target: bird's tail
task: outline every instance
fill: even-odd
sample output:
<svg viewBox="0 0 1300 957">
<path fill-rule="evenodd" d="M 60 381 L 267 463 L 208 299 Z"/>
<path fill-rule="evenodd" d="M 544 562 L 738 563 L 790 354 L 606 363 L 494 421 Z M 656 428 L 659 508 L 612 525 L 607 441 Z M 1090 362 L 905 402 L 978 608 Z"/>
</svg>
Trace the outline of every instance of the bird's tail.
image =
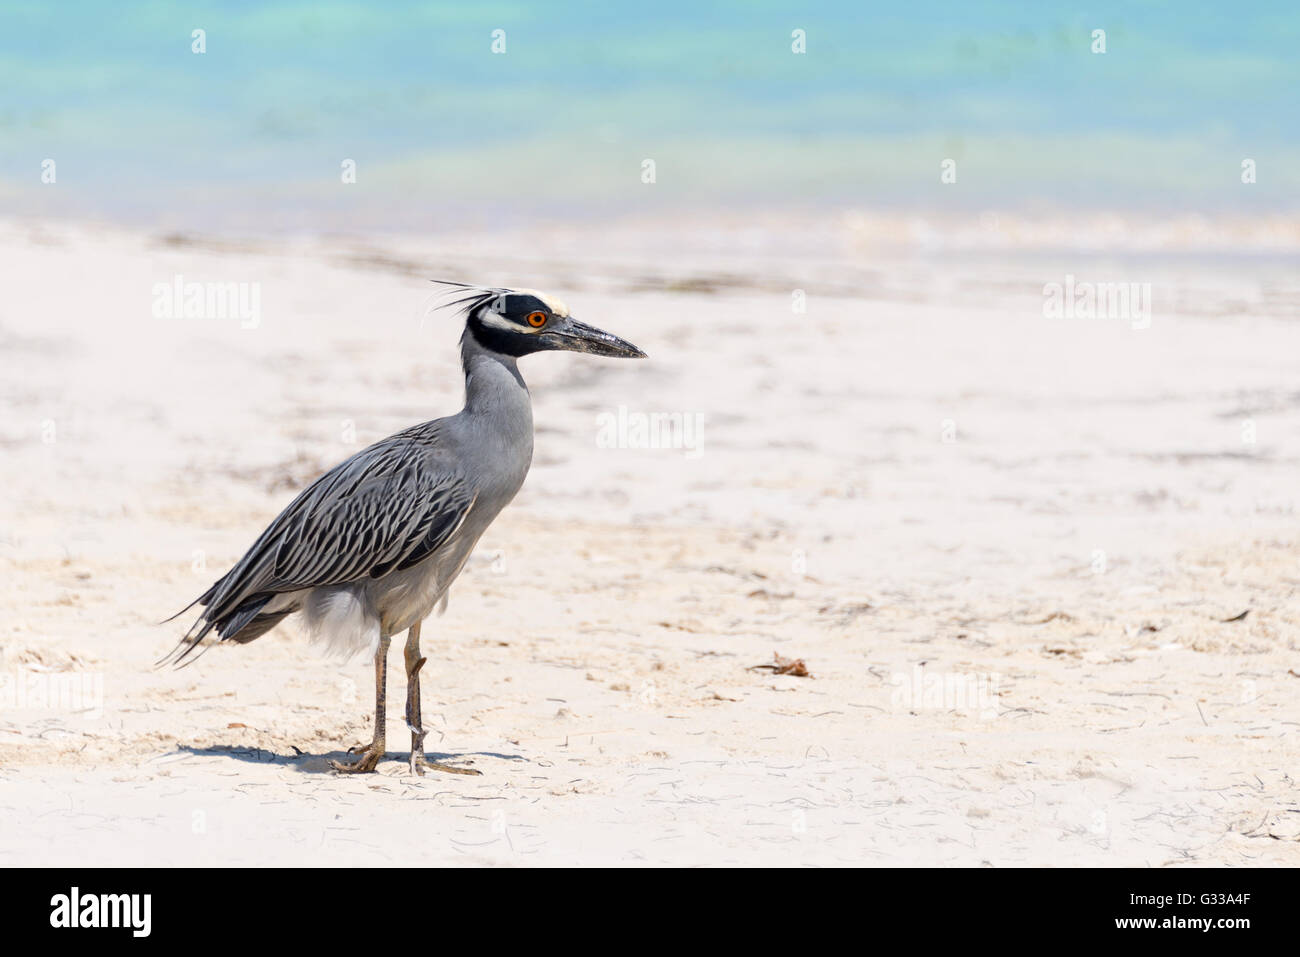
<svg viewBox="0 0 1300 957">
<path fill-rule="evenodd" d="M 204 605 L 204 610 L 171 651 L 156 662 L 156 666 L 169 665 L 182 667 L 195 661 L 202 653 L 193 655 L 201 646 L 205 652 L 214 642 L 204 643 L 204 639 L 215 630 L 218 641 L 230 640 L 239 643 L 246 643 L 262 635 L 294 610 L 290 608 L 262 613 L 263 608 L 275 597 L 273 593 L 263 593 L 252 596 L 227 612 L 213 614 L 209 608 L 217 589 L 215 585 L 170 620 L 197 604 Z"/>
</svg>

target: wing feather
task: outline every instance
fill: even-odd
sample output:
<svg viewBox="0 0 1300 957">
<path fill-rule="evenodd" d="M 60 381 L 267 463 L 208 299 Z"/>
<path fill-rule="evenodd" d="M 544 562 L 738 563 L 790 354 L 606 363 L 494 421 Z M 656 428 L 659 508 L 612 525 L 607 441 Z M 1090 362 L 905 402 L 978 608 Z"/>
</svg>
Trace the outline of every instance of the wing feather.
<svg viewBox="0 0 1300 957">
<path fill-rule="evenodd" d="M 233 633 L 224 625 L 248 615 L 250 598 L 377 577 L 409 567 L 430 556 L 461 528 L 475 499 L 464 476 L 444 463 L 435 422 L 394 435 L 352 456 L 305 488 L 272 522 L 235 566 L 199 599 L 206 610 L 177 647 L 181 661 L 215 625 L 223 637 Z"/>
</svg>

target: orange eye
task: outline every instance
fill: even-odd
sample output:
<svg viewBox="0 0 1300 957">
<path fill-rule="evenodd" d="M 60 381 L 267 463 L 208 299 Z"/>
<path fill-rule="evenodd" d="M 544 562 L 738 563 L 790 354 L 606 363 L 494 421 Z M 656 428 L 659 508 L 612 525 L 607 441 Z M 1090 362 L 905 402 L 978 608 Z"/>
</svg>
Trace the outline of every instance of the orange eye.
<svg viewBox="0 0 1300 957">
<path fill-rule="evenodd" d="M 547 317 L 544 312 L 537 311 L 531 313 L 526 317 L 529 325 L 535 328 L 539 328 L 546 324 Z"/>
</svg>

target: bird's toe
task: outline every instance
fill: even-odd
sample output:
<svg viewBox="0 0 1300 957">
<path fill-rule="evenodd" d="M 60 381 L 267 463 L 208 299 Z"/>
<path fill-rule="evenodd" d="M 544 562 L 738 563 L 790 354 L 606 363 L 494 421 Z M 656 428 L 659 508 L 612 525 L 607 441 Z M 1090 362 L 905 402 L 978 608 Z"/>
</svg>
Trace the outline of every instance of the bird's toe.
<svg viewBox="0 0 1300 957">
<path fill-rule="evenodd" d="M 379 762 L 384 757 L 384 745 L 379 742 L 373 742 L 369 745 L 357 746 L 349 749 L 348 753 L 361 755 L 355 762 L 345 762 L 330 760 L 329 764 L 334 770 L 344 773 L 367 773 L 375 770 Z"/>
</svg>

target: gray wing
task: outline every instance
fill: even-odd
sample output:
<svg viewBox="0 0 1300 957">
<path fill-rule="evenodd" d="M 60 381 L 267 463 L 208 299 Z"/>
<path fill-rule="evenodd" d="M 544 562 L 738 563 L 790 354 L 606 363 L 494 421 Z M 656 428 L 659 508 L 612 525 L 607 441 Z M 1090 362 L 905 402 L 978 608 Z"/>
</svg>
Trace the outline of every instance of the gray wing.
<svg viewBox="0 0 1300 957">
<path fill-rule="evenodd" d="M 405 431 L 369 447 L 335 467 L 309 486 L 276 518 L 235 566 L 196 601 L 206 609 L 169 657 L 179 664 L 214 627 L 221 637 L 238 640 L 276 594 L 382 576 L 409 567 L 427 558 L 459 530 L 475 498 L 465 478 L 438 456 L 438 430 L 430 425 Z M 282 615 L 243 640 L 250 640 L 271 627 Z"/>
</svg>

